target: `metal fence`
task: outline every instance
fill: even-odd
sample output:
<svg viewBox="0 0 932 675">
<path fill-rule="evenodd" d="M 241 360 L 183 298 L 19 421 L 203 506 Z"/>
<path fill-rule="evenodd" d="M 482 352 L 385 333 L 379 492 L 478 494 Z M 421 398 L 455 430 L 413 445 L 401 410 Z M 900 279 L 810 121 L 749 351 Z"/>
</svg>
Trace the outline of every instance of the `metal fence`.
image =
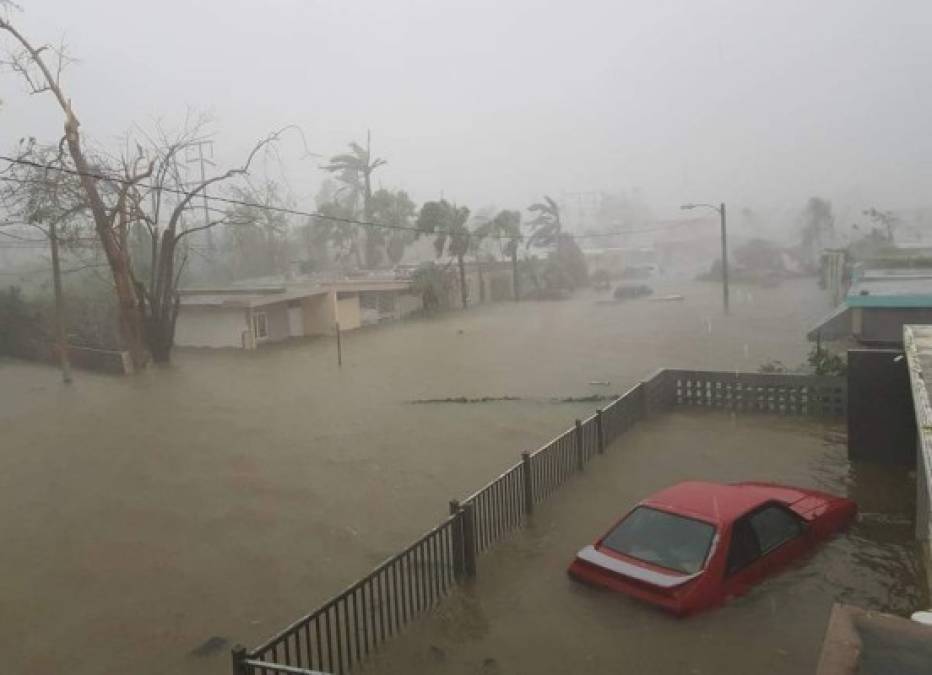
<svg viewBox="0 0 932 675">
<path fill-rule="evenodd" d="M 846 386 L 844 378 L 662 369 L 586 419 L 582 420 L 536 451 L 522 453 L 521 460 L 474 494 L 450 504 L 450 515 L 434 528 L 328 602 L 251 651 L 239 646 L 233 649 L 233 675 L 308 675 L 320 672 L 347 673 L 380 645 L 437 603 L 457 581 L 476 575 L 476 557 L 526 523 L 535 506 L 558 488 L 639 421 L 682 405 L 784 414 L 843 416 L 845 412 Z"/>
<path fill-rule="evenodd" d="M 402 627 L 435 605 L 457 579 L 467 573 L 463 544 L 472 545 L 466 532 L 469 519 L 469 509 L 464 509 L 446 519 L 401 552 L 388 559 L 371 572 L 317 609 L 253 650 L 234 649 L 234 674 L 239 675 L 271 675 L 275 673 L 311 673 L 315 672 L 344 673 L 368 656 L 381 643 L 400 631 Z"/>
</svg>

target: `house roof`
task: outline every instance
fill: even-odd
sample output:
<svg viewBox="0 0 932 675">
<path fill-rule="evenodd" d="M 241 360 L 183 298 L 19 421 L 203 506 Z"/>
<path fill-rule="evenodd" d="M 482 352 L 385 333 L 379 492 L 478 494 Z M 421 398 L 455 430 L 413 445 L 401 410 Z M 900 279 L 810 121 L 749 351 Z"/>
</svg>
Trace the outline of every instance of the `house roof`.
<svg viewBox="0 0 932 675">
<path fill-rule="evenodd" d="M 345 293 L 405 291 L 410 289 L 412 284 L 411 280 L 381 279 L 343 279 L 291 285 L 244 287 L 233 286 L 220 288 L 193 288 L 179 290 L 182 307 L 198 306 L 244 308 L 258 307 L 327 294 L 333 291 Z"/>
<path fill-rule="evenodd" d="M 845 304 L 840 304 L 834 308 L 828 313 L 819 319 L 817 323 L 807 332 L 807 339 L 810 341 L 815 341 L 820 339 L 829 341 L 841 339 L 847 337 L 851 334 L 851 325 L 850 312 L 851 308 Z"/>
<path fill-rule="evenodd" d="M 316 288 L 290 289 L 281 288 L 271 289 L 205 289 L 199 290 L 187 289 L 181 292 L 181 306 L 202 306 L 244 308 L 258 307 L 328 293 L 329 288 Z"/>
<path fill-rule="evenodd" d="M 932 306 L 932 270 L 921 270 L 911 269 L 891 270 L 865 270 L 852 285 L 845 300 L 847 307 L 923 308 Z"/>
</svg>

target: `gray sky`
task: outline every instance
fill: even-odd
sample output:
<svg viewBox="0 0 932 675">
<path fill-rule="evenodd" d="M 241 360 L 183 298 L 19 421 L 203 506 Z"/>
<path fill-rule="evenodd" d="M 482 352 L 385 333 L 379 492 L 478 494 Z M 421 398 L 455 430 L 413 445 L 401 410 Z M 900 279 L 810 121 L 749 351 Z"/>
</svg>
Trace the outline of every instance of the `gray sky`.
<svg viewBox="0 0 932 675">
<path fill-rule="evenodd" d="M 311 150 L 330 155 L 372 128 L 375 152 L 390 161 L 379 177 L 386 186 L 407 188 L 418 202 L 444 195 L 470 206 L 522 207 L 545 192 L 640 189 L 658 217 L 676 216 L 681 200 L 725 200 L 736 206 L 791 211 L 815 193 L 845 204 L 891 208 L 925 205 L 932 172 L 932 40 L 928 39 L 932 5 L 929 1 L 744 0 L 571 2 L 403 0 L 267 0 L 261 3 L 232 0 L 27 0 L 18 22 L 34 41 L 65 39 L 80 61 L 67 74 L 66 85 L 87 133 L 106 146 L 134 123 L 181 119 L 187 106 L 215 113 L 219 156 L 233 163 L 267 131 L 293 122 L 304 128 Z M 12 75 L 0 75 L 0 143 L 9 148 L 22 133 L 57 140 L 62 118 L 49 98 L 28 97 Z M 297 138 L 282 148 L 295 194 L 306 199 L 320 182 L 319 160 L 301 160 Z"/>
</svg>

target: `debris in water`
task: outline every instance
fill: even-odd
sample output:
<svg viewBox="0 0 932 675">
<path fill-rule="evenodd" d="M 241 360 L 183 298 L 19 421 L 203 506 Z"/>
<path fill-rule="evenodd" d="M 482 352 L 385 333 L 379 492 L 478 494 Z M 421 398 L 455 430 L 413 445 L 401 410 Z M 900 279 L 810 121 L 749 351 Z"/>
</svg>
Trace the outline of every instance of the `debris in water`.
<svg viewBox="0 0 932 675">
<path fill-rule="evenodd" d="M 652 302 L 677 301 L 682 301 L 685 299 L 683 295 L 677 294 L 671 294 L 652 298 L 648 300 Z"/>
<path fill-rule="evenodd" d="M 463 404 L 505 401 L 513 401 L 522 400 L 522 397 L 508 396 L 498 396 L 500 397 L 487 396 L 475 398 L 462 396 L 458 397 L 437 398 L 427 399 L 417 399 L 409 401 L 407 403 L 416 404 L 439 403 L 458 403 Z"/>
<path fill-rule="evenodd" d="M 578 397 L 552 398 L 551 401 L 562 403 L 582 403 L 608 401 L 613 401 L 621 397 L 615 394 L 601 395 L 603 394 L 593 394 L 588 396 Z"/>
<path fill-rule="evenodd" d="M 590 381 L 588 384 L 591 386 L 610 386 L 610 382 L 608 381 Z"/>
<path fill-rule="evenodd" d="M 472 404 L 507 401 L 545 401 L 555 403 L 585 403 L 617 400 L 620 396 L 616 394 L 592 394 L 587 396 L 575 397 L 557 397 L 545 398 L 541 397 L 493 396 L 488 396 L 472 398 L 466 396 L 425 399 L 417 399 L 406 401 L 410 404 L 435 404 L 439 403 Z"/>
<path fill-rule="evenodd" d="M 226 638 L 219 636 L 212 636 L 199 646 L 189 652 L 189 655 L 200 658 L 208 657 L 219 652 L 228 646 L 229 642 Z"/>
</svg>

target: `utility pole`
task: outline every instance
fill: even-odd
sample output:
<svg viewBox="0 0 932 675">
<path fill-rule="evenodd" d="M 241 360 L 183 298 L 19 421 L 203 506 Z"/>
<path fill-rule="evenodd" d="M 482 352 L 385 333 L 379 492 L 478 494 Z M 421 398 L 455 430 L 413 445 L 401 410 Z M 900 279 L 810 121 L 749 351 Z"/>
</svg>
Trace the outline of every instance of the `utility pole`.
<svg viewBox="0 0 932 675">
<path fill-rule="evenodd" d="M 723 304 L 724 312 L 727 316 L 730 312 L 729 299 L 729 288 L 727 247 L 726 214 L 726 204 L 722 202 L 719 209 L 721 225 L 721 246 L 722 268 L 723 294 Z"/>
<path fill-rule="evenodd" d="M 203 184 L 207 177 L 206 166 L 215 166 L 213 159 L 214 153 L 212 140 L 201 140 L 191 142 L 186 149 L 186 161 L 190 164 L 199 164 L 200 180 Z M 205 226 L 210 222 L 208 189 L 201 190 L 203 213 Z M 215 249 L 212 230 L 208 227 L 205 232 L 208 255 L 212 257 Z M 205 156 L 205 146 L 208 150 L 209 155 Z"/>
<path fill-rule="evenodd" d="M 63 295 L 56 224 L 53 218 L 49 226 L 49 236 L 52 266 L 55 310 L 56 349 L 62 373 L 64 383 L 69 385 L 72 381 L 72 376 L 66 340 Z"/>
<path fill-rule="evenodd" d="M 726 215 L 726 204 L 723 202 L 717 206 L 706 203 L 688 203 L 681 205 L 681 209 L 686 210 L 690 210 L 696 208 L 708 208 L 716 211 L 720 215 L 721 233 L 721 252 L 722 272 L 723 294 L 723 308 L 725 316 L 730 313 L 729 298 L 727 244 Z"/>
</svg>

